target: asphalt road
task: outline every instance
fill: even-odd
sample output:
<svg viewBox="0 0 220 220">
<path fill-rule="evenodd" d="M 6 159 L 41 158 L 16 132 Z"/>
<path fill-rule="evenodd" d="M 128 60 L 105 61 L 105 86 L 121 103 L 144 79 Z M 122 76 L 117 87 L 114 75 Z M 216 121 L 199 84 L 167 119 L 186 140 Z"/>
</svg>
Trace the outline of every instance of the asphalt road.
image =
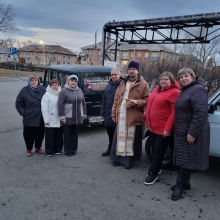
<svg viewBox="0 0 220 220">
<path fill-rule="evenodd" d="M 97 125 L 90 128 L 81 128 L 79 139 L 79 148 L 76 156 L 70 157 L 63 155 L 48 158 L 44 155 L 39 155 L 35 154 L 30 158 L 25 157 L 25 147 L 22 135 L 22 120 L 16 111 L 14 105 L 16 96 L 22 87 L 26 85 L 25 80 L 0 80 L 0 196 L 0 220 L 86 220 L 103 220 L 144 219 L 149 220 L 196 219 L 215 220 L 220 218 L 220 162 L 213 159 L 211 159 L 209 171 L 193 174 L 191 182 L 192 186 L 192 190 L 185 192 L 181 200 L 174 202 L 170 199 L 171 194 L 170 187 L 175 181 L 176 177 L 176 170 L 162 170 L 158 181 L 152 186 L 145 186 L 143 183 L 146 176 L 149 165 L 146 157 L 143 152 L 142 162 L 138 163 L 132 169 L 128 170 L 121 166 L 117 167 L 113 167 L 109 159 L 100 155 L 107 147 L 107 137 L 105 129 L 102 125 Z"/>
</svg>

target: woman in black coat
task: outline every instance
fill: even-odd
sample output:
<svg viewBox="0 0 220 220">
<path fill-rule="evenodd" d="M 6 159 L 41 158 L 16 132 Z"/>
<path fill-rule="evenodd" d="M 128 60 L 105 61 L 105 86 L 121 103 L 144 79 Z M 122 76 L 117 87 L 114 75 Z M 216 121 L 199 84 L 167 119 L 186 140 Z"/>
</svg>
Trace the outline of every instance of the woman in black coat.
<svg viewBox="0 0 220 220">
<path fill-rule="evenodd" d="M 23 115 L 23 123 L 24 127 L 23 130 L 23 134 L 26 145 L 27 150 L 26 154 L 27 158 L 32 156 L 32 151 L 34 143 L 35 145 L 35 149 L 36 153 L 42 154 L 45 152 L 41 149 L 44 136 L 44 131 L 45 131 L 43 119 L 41 111 L 41 100 L 46 90 L 43 86 L 40 85 L 39 77 L 36 75 L 30 75 L 28 82 L 28 85 L 22 88 L 17 97 L 15 105 L 18 112 L 22 117 Z"/>
<path fill-rule="evenodd" d="M 210 135 L 210 126 L 208 120 L 208 98 L 205 81 L 201 78 L 195 78 L 195 74 L 190 68 L 184 68 L 178 71 L 178 75 L 179 83 L 180 81 L 181 91 L 180 96 L 176 103 L 175 110 L 175 126 L 174 135 L 175 139 L 174 148 L 174 162 L 179 168 L 177 180 L 175 186 L 170 188 L 174 191 L 171 198 L 173 201 L 180 199 L 183 191 L 183 189 L 191 189 L 190 182 L 190 177 L 192 172 L 201 171 L 207 169 L 209 164 L 209 157 Z"/>
</svg>

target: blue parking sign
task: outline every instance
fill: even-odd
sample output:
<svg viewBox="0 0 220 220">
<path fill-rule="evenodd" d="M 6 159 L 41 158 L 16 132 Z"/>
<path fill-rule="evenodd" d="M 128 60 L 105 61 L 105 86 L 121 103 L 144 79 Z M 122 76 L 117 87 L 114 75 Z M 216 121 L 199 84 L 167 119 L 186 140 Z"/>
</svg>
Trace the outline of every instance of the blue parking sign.
<svg viewBox="0 0 220 220">
<path fill-rule="evenodd" d="M 11 47 L 10 50 L 10 54 L 13 55 L 17 54 L 17 48 L 15 48 Z"/>
</svg>

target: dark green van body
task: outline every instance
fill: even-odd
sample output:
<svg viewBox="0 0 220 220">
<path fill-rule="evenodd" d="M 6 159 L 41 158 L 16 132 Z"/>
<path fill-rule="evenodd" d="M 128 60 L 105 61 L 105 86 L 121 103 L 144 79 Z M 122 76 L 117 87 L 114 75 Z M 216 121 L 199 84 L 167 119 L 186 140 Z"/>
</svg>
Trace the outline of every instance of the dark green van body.
<svg viewBox="0 0 220 220">
<path fill-rule="evenodd" d="M 87 115 L 88 117 L 86 121 L 88 123 L 98 122 L 102 120 L 98 117 L 100 116 L 100 109 L 102 101 L 102 97 L 105 89 L 110 79 L 111 73 L 112 68 L 103 66 L 75 65 L 56 65 L 48 67 L 45 71 L 44 79 L 42 84 L 46 87 L 51 79 L 58 79 L 62 88 L 67 81 L 68 76 L 73 74 L 77 75 L 78 79 L 78 85 L 82 90 L 84 94 L 86 103 L 87 111 Z"/>
</svg>

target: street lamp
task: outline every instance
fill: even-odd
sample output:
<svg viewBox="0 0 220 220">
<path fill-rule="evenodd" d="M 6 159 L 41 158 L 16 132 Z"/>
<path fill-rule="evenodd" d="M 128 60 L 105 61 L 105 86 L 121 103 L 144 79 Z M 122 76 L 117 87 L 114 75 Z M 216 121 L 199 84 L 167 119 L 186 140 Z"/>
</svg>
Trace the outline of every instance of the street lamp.
<svg viewBox="0 0 220 220">
<path fill-rule="evenodd" d="M 43 54 L 44 66 L 45 64 L 45 55 L 44 46 L 44 42 L 42 41 L 39 42 L 43 45 Z"/>
<path fill-rule="evenodd" d="M 96 60 L 97 54 L 96 56 L 96 51 L 97 45 L 96 47 L 97 41 L 97 35 L 98 29 L 95 33 L 95 48 L 94 53 L 95 53 L 93 57 L 96 57 L 94 58 L 95 62 L 94 60 L 95 66 L 97 62 Z"/>
</svg>

